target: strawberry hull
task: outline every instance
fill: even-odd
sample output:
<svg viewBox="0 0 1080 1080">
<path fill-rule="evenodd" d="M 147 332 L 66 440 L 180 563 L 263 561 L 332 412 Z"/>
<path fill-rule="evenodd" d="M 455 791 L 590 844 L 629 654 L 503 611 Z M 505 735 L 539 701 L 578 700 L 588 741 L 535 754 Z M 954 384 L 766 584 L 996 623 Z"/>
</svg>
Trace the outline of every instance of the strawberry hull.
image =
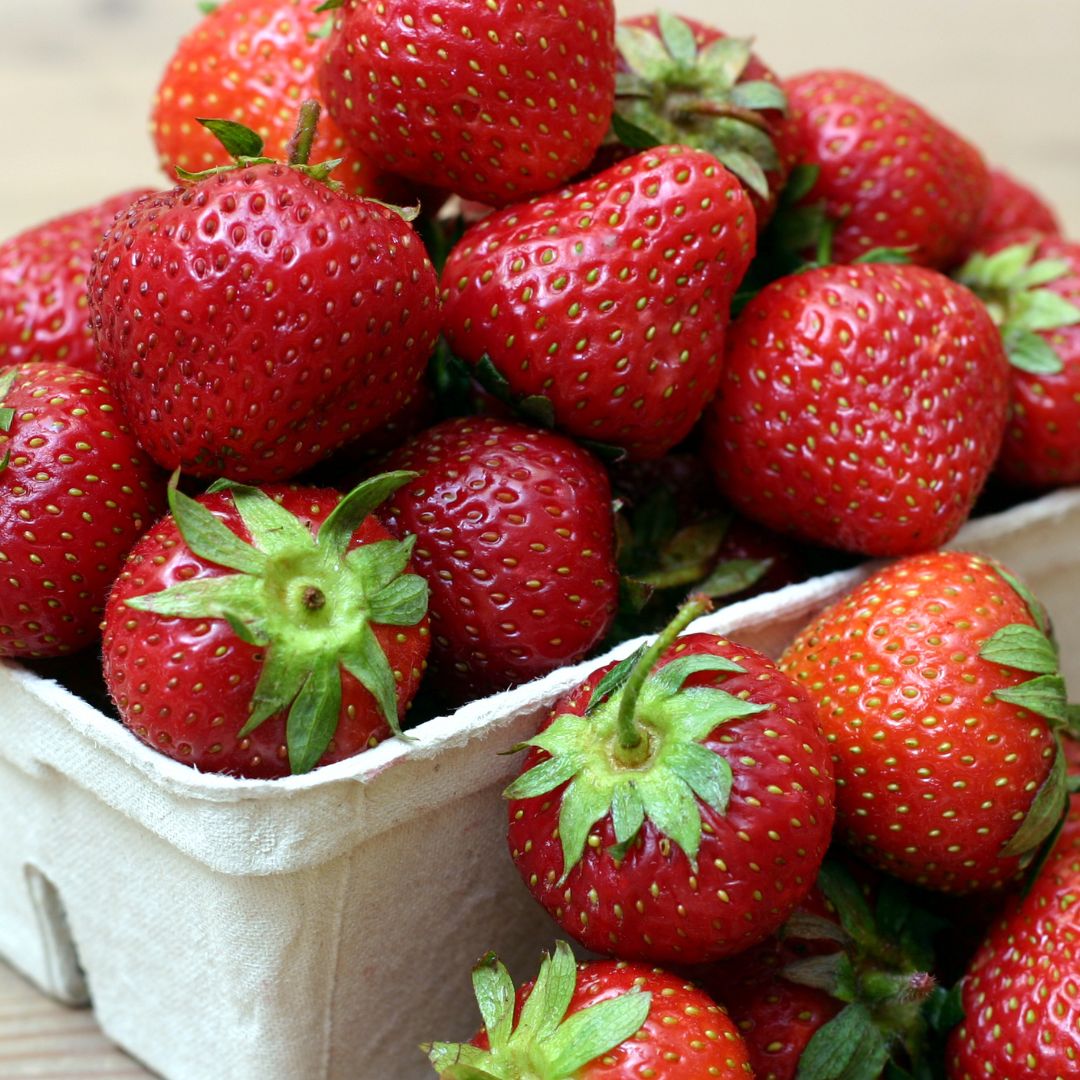
<svg viewBox="0 0 1080 1080">
<path fill-rule="evenodd" d="M 595 659 L 421 724 L 410 742 L 391 740 L 355 758 L 282 781 L 246 781 L 196 772 L 156 754 L 115 722 L 63 688 L 9 662 L 0 672 L 4 703 L 0 721 L 0 952 L 50 995 L 76 1005 L 92 998 L 98 1019 L 108 1035 L 168 1080 L 297 1080 L 420 1080 L 433 1074 L 417 1044 L 432 1036 L 469 1038 L 476 1023 L 465 971 L 480 952 L 493 948 L 519 978 L 534 972 L 541 947 L 551 947 L 552 924 L 522 885 L 505 849 L 505 812 L 500 793 L 520 763 L 497 753 L 530 736 L 552 702 L 603 661 Z M 1069 679 L 1080 680 L 1080 490 L 1072 488 L 967 526 L 952 544 L 998 557 L 1025 578 L 1051 609 Z M 807 621 L 866 576 L 863 566 L 732 605 L 693 626 L 727 635 L 775 658 Z M 637 644 L 628 641 L 608 658 L 625 655 Z"/>
</svg>

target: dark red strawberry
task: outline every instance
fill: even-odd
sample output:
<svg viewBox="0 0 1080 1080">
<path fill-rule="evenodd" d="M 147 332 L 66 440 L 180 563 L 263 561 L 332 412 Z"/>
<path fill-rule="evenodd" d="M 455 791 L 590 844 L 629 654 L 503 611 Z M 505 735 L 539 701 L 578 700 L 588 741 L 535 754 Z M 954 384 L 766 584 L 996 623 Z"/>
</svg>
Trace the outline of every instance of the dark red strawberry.
<svg viewBox="0 0 1080 1080">
<path fill-rule="evenodd" d="M 106 596 L 129 548 L 164 508 L 165 478 L 140 448 L 125 421 L 118 402 L 99 374 L 55 362 L 42 362 L 0 369 L 0 495 L 4 508 L 0 521 L 0 656 L 40 657 L 62 655 L 96 641 Z"/>
<path fill-rule="evenodd" d="M 544 956 L 536 981 L 515 991 L 506 968 L 490 953 L 474 967 L 473 984 L 486 1026 L 469 1044 L 436 1043 L 423 1048 L 439 1075 L 449 1080 L 621 1080 L 632 1077 L 653 1080 L 746 1080 L 753 1076 L 742 1040 L 724 1011 L 691 983 L 658 969 L 617 961 L 596 961 L 576 965 L 568 945 L 558 941 L 553 957 Z"/>
<path fill-rule="evenodd" d="M 44 361 L 59 361 L 86 370 L 97 370 L 97 358 L 87 311 L 86 280 L 90 271 L 93 253 L 115 216 L 146 191 L 135 190 L 118 195 L 103 202 L 36 226 L 0 244 L 0 365 Z"/>
<path fill-rule="evenodd" d="M 212 173 L 171 191 L 141 198 L 113 225 L 97 254 L 89 285 L 92 317 L 103 370 L 118 394 L 141 442 L 159 463 L 198 476 L 223 476 L 252 482 L 293 476 L 378 427 L 413 395 L 439 330 L 436 278 L 418 237 L 400 214 L 376 202 L 341 193 L 324 182 L 325 168 L 305 165 L 307 147 L 301 144 L 292 164 L 256 163 Z M 258 136 L 225 128 L 233 148 L 262 152 Z M 312 135 L 311 113 L 300 126 Z"/>
<path fill-rule="evenodd" d="M 824 201 L 827 214 L 835 224 L 832 240 L 834 259 L 847 263 L 876 248 L 906 248 L 914 262 L 941 269 L 953 264 L 977 226 L 990 189 L 989 170 L 977 150 L 914 102 L 875 80 L 853 72 L 824 69 L 785 81 L 784 86 L 801 145 L 800 160 L 820 170 L 806 201 Z"/>
<path fill-rule="evenodd" d="M 870 555 L 891 556 L 917 552 L 946 542 L 967 518 L 998 453 L 1004 429 L 1008 395 L 1008 362 L 999 334 L 983 304 L 967 290 L 934 271 L 907 265 L 866 264 L 823 267 L 780 279 L 756 296 L 733 324 L 720 391 L 705 417 L 706 455 L 728 500 L 742 513 L 770 527 L 821 544 Z"/>
<path fill-rule="evenodd" d="M 570 5 L 529 2 L 461 5 L 442 0 L 424 4 L 413 0 L 332 0 L 321 8 L 342 8 L 322 65 L 321 80 L 327 107 L 354 147 L 390 172 L 494 206 L 504 206 L 558 186 L 585 167 L 608 130 L 613 104 L 615 66 L 614 11 L 611 0 L 577 0 Z"/>
<path fill-rule="evenodd" d="M 575 437 L 619 446 L 635 457 L 658 457 L 686 437 L 718 384 L 730 301 L 754 252 L 754 213 L 739 182 L 707 152 L 666 146 L 640 155 L 563 191 L 493 214 L 472 228 L 452 252 L 443 272 L 444 331 L 455 353 L 496 380 L 533 415 L 542 415 Z"/>
<path fill-rule="evenodd" d="M 834 811 L 828 751 L 809 699 L 761 654 L 710 634 L 675 635 L 705 606 L 692 601 L 648 650 L 644 647 L 621 664 L 601 667 L 557 703 L 530 747 L 521 775 L 509 786 L 509 844 L 517 869 L 535 896 L 565 931 L 593 951 L 662 962 L 701 963 L 748 949 L 778 929 L 811 888 L 829 839 Z"/>
<path fill-rule="evenodd" d="M 815 619 L 783 654 L 779 666 L 805 689 L 818 708 L 832 752 L 837 781 L 838 834 L 870 862 L 907 881 L 950 893 L 1003 888 L 1031 861 L 1063 812 L 1065 769 L 1055 730 L 1064 726 L 1068 715 L 1058 657 L 1041 604 L 1006 570 L 992 560 L 966 553 L 933 552 L 889 565 Z"/>
<path fill-rule="evenodd" d="M 476 697 L 515 685 L 581 658 L 602 640 L 614 616 L 618 593 L 610 486 L 602 465 L 583 449 L 555 433 L 485 417 L 448 420 L 415 437 L 389 458 L 389 466 L 419 474 L 395 493 L 382 513 L 393 533 L 417 535 L 414 565 L 431 583 L 432 659 L 440 687 L 455 696 Z"/>
<path fill-rule="evenodd" d="M 1010 411 L 1005 436 L 996 467 L 997 474 L 1013 487 L 1036 489 L 1080 483 L 1080 244 L 1052 237 L 1027 239 L 1015 234 L 973 255 L 955 276 L 983 299 L 1001 330 L 1011 363 Z"/>
<path fill-rule="evenodd" d="M 327 15 L 318 13 L 316 0 L 222 0 L 180 42 L 164 72 L 154 98 L 150 128 L 163 170 L 174 180 L 177 167 L 190 172 L 231 164 L 230 155 L 197 118 L 221 117 L 246 125 L 260 135 L 272 157 L 286 158 L 293 133 L 296 107 L 304 100 L 318 97 L 318 68 L 330 23 Z M 384 198 L 397 195 L 397 184 L 383 177 L 364 155 L 347 145 L 344 135 L 331 118 L 322 121 L 314 148 L 315 160 L 345 159 L 334 175 L 354 193 Z"/>
<path fill-rule="evenodd" d="M 653 144 L 684 144 L 712 152 L 744 184 L 753 204 L 759 231 L 770 218 L 798 151 L 794 127 L 786 117 L 786 96 L 775 74 L 752 52 L 750 40 L 731 37 L 710 26 L 662 11 L 621 20 L 615 32 L 621 67 L 616 81 L 615 130 L 633 144 L 638 131 L 652 136 Z M 635 130 L 626 131 L 627 121 Z"/>
<path fill-rule="evenodd" d="M 1080 922 L 1080 796 L 1073 795 L 1069 816 L 1051 854 L 1027 895 L 1012 899 L 976 955 L 962 984 L 963 1018 L 949 1042 L 948 1080 L 983 1080 L 991 1076 L 1002 1080 L 1075 1077 L 1080 1056 L 1080 978 L 1076 953 Z"/>
<path fill-rule="evenodd" d="M 419 684 L 428 648 L 425 581 L 408 570 L 412 541 L 395 541 L 371 513 L 409 474 L 384 474 L 360 485 L 344 498 L 333 490 L 282 486 L 264 489 L 225 484 L 194 500 L 170 488 L 171 511 L 134 548 L 108 600 L 103 643 L 105 679 L 122 720 L 139 738 L 165 754 L 201 770 L 267 778 L 297 773 L 356 754 L 395 731 Z"/>
<path fill-rule="evenodd" d="M 1001 169 L 991 169 L 990 174 L 990 190 L 977 226 L 967 245 L 967 255 L 991 248 L 1020 231 L 1025 230 L 1047 236 L 1056 236 L 1061 232 L 1059 220 L 1053 208 L 1032 188 Z"/>
</svg>

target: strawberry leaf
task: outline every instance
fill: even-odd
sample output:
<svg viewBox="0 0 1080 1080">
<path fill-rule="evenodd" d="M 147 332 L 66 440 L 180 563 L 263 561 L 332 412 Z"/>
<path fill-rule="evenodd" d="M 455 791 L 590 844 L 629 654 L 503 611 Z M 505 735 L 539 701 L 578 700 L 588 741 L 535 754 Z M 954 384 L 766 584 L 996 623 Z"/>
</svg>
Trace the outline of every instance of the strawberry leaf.
<svg viewBox="0 0 1080 1080">
<path fill-rule="evenodd" d="M 537 797 L 548 793 L 569 780 L 579 771 L 582 763 L 581 756 L 573 754 L 563 754 L 547 758 L 514 780 L 504 791 L 504 797 L 511 799 L 524 799 Z"/>
<path fill-rule="evenodd" d="M 428 611 L 430 589 L 427 580 L 418 575 L 410 574 L 398 577 L 383 588 L 368 601 L 368 616 L 374 623 L 392 626 L 413 626 L 420 622 Z"/>
<path fill-rule="evenodd" d="M 174 474 L 167 491 L 169 508 L 183 539 L 194 554 L 215 564 L 246 574 L 260 575 L 267 566 L 267 555 L 244 541 L 202 505 L 179 490 L 176 485 L 178 477 Z"/>
<path fill-rule="evenodd" d="M 1050 375 L 1057 374 L 1064 370 L 1064 364 L 1059 354 L 1047 340 L 1029 329 L 1008 332 L 1004 337 L 1005 344 L 1011 365 L 1019 370 L 1036 375 Z"/>
<path fill-rule="evenodd" d="M 720 724 L 758 714 L 771 708 L 738 698 L 722 690 L 702 687 L 682 690 L 679 694 L 665 699 L 663 706 L 667 711 L 672 722 L 680 727 L 693 742 L 707 738 Z M 651 708 L 651 701 L 643 706 L 643 711 Z"/>
<path fill-rule="evenodd" d="M 700 54 L 698 65 L 712 92 L 728 92 L 734 87 L 746 69 L 752 54 L 750 40 L 731 37 L 723 37 L 709 44 Z"/>
<path fill-rule="evenodd" d="M 646 814 L 660 832 L 680 847 L 691 862 L 695 866 L 701 838 L 701 813 L 690 785 L 675 773 L 670 767 L 663 772 L 654 771 L 642 775 L 636 779 L 636 785 L 644 806 Z"/>
<path fill-rule="evenodd" d="M 552 1036 L 562 1022 L 571 1003 L 577 979 L 577 967 L 571 950 L 565 941 L 557 941 L 553 955 L 544 957 L 531 993 L 522 1008 L 516 1032 L 516 1041 L 542 1043 Z"/>
<path fill-rule="evenodd" d="M 1064 725 L 1068 722 L 1068 707 L 1064 679 L 1059 675 L 1040 675 L 1033 679 L 1013 687 L 995 690 L 992 695 L 999 700 L 1019 706 L 1045 718 L 1053 724 Z"/>
<path fill-rule="evenodd" d="M 719 599 L 737 594 L 757 584 L 771 568 L 774 560 L 770 558 L 763 559 L 729 559 L 721 562 L 696 586 L 696 590 L 703 593 L 713 599 Z"/>
<path fill-rule="evenodd" d="M 269 718 L 287 708 L 295 699 L 308 675 L 308 668 L 305 658 L 287 649 L 271 647 L 267 652 L 259 678 L 251 699 L 249 719 L 239 733 L 241 738 L 249 734 Z"/>
<path fill-rule="evenodd" d="M 1001 859 L 1034 854 L 1064 815 L 1068 807 L 1067 778 L 1067 766 L 1064 754 L 1059 746 L 1048 776 L 1037 792 L 1021 825 L 999 853 Z"/>
<path fill-rule="evenodd" d="M 644 28 L 622 24 L 618 24 L 615 31 L 616 47 L 629 68 L 643 79 L 651 83 L 664 81 L 673 65 L 671 57 L 660 38 Z"/>
<path fill-rule="evenodd" d="M 696 743 L 676 745 L 667 755 L 666 759 L 672 770 L 685 781 L 700 799 L 722 815 L 726 813 L 733 784 L 732 768 L 724 757 Z"/>
<path fill-rule="evenodd" d="M 515 990 L 508 971 L 493 953 L 487 953 L 473 969 L 472 980 L 476 1000 L 492 1047 L 497 1049 L 507 1045 L 512 1035 L 515 1000 Z"/>
<path fill-rule="evenodd" d="M 258 578 L 243 574 L 231 574 L 225 576 L 184 581 L 162 591 L 129 598 L 125 605 L 136 610 L 151 612 L 163 617 L 194 618 L 233 618 L 248 624 L 257 624 L 262 614 L 260 599 L 261 586 Z"/>
<path fill-rule="evenodd" d="M 1048 331 L 1077 324 L 1080 320 L 1080 309 L 1065 298 L 1047 289 L 1039 289 L 1020 292 L 1012 298 L 1011 314 L 1007 324 L 1009 330 L 1032 331 Z"/>
<path fill-rule="evenodd" d="M 579 772 L 570 782 L 563 794 L 559 817 L 559 830 L 563 855 L 563 873 L 560 880 L 565 881 L 566 877 L 581 859 L 588 835 L 593 826 L 608 813 L 611 801 L 611 791 L 595 783 L 587 772 Z"/>
<path fill-rule="evenodd" d="M 627 780 L 615 787 L 612 796 L 611 811 L 613 827 L 617 841 L 621 844 L 628 844 L 637 836 L 644 823 L 644 805 L 633 781 Z"/>
<path fill-rule="evenodd" d="M 374 542 L 349 550 L 345 557 L 346 566 L 363 579 L 365 587 L 369 594 L 373 594 L 385 588 L 405 572 L 415 546 L 416 537 L 410 534 L 403 541 L 389 540 Z"/>
<path fill-rule="evenodd" d="M 229 489 L 232 493 L 234 503 L 256 546 L 270 556 L 295 548 L 314 547 L 314 538 L 308 527 L 260 489 L 238 484 L 230 484 Z"/>
<path fill-rule="evenodd" d="M 786 111 L 788 104 L 786 95 L 782 87 L 773 82 L 765 80 L 754 80 L 739 83 L 732 88 L 731 95 L 732 103 L 742 108 L 754 110 L 769 110 Z"/>
<path fill-rule="evenodd" d="M 817 881 L 818 887 L 836 910 L 838 919 L 843 930 L 863 948 L 871 947 L 875 936 L 874 918 L 866 899 L 855 879 L 847 869 L 834 858 L 826 858 L 819 871 Z"/>
<path fill-rule="evenodd" d="M 395 734 L 401 734 L 397 712 L 396 683 L 385 654 L 369 623 L 364 622 L 358 628 L 350 647 L 341 657 L 341 663 L 374 697 L 383 716 Z"/>
<path fill-rule="evenodd" d="M 866 1007 L 860 1004 L 851 1004 L 815 1032 L 801 1055 L 796 1080 L 879 1080 L 890 1055 L 888 1044 Z"/>
<path fill-rule="evenodd" d="M 632 990 L 584 1008 L 567 1017 L 552 1036 L 542 1046 L 549 1076 L 566 1077 L 572 1076 L 586 1064 L 633 1037 L 641 1028 L 651 1011 L 652 993 Z"/>
<path fill-rule="evenodd" d="M 1001 628 L 981 647 L 979 656 L 988 661 L 1025 671 L 1041 674 L 1053 674 L 1059 671 L 1059 659 L 1057 649 L 1043 632 L 1035 627 L 1022 623 L 1014 623 Z"/>
<path fill-rule="evenodd" d="M 586 709 L 586 716 L 590 713 L 617 691 L 623 687 L 648 648 L 648 644 L 642 644 L 636 651 L 621 661 L 604 675 L 594 689 Z"/>
<path fill-rule="evenodd" d="M 725 657 L 709 654 L 701 653 L 678 658 L 671 661 L 654 671 L 651 677 L 652 688 L 659 694 L 670 696 L 679 693 L 688 677 L 696 673 L 705 671 L 712 672 L 745 673 L 745 667 Z"/>
<path fill-rule="evenodd" d="M 1036 626 L 1045 634 L 1050 635 L 1050 628 L 1049 621 L 1045 607 L 1023 581 L 999 564 L 991 563 L 994 570 L 1017 594 L 1024 602 Z"/>
<path fill-rule="evenodd" d="M 697 58 L 698 50 L 694 32 L 687 22 L 665 9 L 660 9 L 657 14 L 657 22 L 663 43 L 671 57 L 677 64 L 689 67 L 693 66 Z"/>
<path fill-rule="evenodd" d="M 621 143 L 631 149 L 639 151 L 643 151 L 651 149 L 662 144 L 663 140 L 654 135 L 642 127 L 625 118 L 622 114 L 616 111 L 612 115 L 612 131 L 616 139 Z"/>
<path fill-rule="evenodd" d="M 342 693 L 339 667 L 336 658 L 319 654 L 291 706 L 286 725 L 286 739 L 291 770 L 295 774 L 303 774 L 314 768 L 326 752 L 335 733 L 340 715 Z"/>
<path fill-rule="evenodd" d="M 376 508 L 407 482 L 417 476 L 416 472 L 398 471 L 377 475 L 359 484 L 344 497 L 321 525 L 317 537 L 318 547 L 326 553 L 328 561 L 339 561 L 344 558 L 357 528 Z"/>
<path fill-rule="evenodd" d="M 197 118 L 198 122 L 213 134 L 233 159 L 250 158 L 259 158 L 263 153 L 264 141 L 255 131 L 235 121 L 218 118 Z"/>
<path fill-rule="evenodd" d="M 714 152 L 721 163 L 733 173 L 754 192 L 764 199 L 769 197 L 768 179 L 762 165 L 748 152 L 738 149 L 719 148 Z"/>
</svg>

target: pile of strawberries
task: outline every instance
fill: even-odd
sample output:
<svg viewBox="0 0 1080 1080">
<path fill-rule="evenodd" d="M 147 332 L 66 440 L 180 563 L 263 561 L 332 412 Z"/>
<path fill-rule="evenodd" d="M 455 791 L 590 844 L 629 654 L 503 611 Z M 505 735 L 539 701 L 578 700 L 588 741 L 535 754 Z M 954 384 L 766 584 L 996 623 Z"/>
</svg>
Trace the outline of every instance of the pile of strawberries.
<svg viewBox="0 0 1080 1080">
<path fill-rule="evenodd" d="M 524 881 L 567 935 L 605 959 L 578 965 L 562 941 L 521 992 L 491 955 L 473 973 L 485 1027 L 473 1042 L 426 1048 L 443 1078 L 842 1078 L 1074 1076 L 1080 1045 L 1080 962 L 1075 956 L 1079 805 L 1068 806 L 1074 725 L 1045 609 L 1007 569 L 980 555 L 940 551 L 982 500 L 998 505 L 1080 480 L 1080 246 L 1061 238 L 1052 209 L 918 105 L 864 74 L 820 70 L 783 81 L 741 40 L 667 12 L 617 23 L 611 0 L 433 3 L 389 0 L 224 0 L 179 44 L 153 103 L 153 134 L 172 188 L 132 192 L 28 231 L 0 246 L 0 655 L 28 660 L 97 655 L 117 717 L 145 743 L 200 770 L 273 779 L 361 753 L 416 717 L 519 684 L 644 632 L 659 634 L 621 663 L 601 666 L 555 706 L 507 791 L 509 849 Z M 802 633 L 778 661 L 688 626 L 714 604 L 865 557 L 896 558 Z"/>
</svg>

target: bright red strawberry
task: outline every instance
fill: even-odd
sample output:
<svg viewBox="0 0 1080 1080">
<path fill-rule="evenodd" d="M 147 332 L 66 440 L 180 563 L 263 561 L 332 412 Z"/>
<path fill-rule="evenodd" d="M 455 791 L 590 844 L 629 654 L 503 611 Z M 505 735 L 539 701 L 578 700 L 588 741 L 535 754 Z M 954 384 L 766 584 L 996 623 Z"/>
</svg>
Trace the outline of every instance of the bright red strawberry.
<svg viewBox="0 0 1080 1080">
<path fill-rule="evenodd" d="M 542 407 L 555 424 L 575 437 L 620 446 L 635 457 L 658 457 L 687 436 L 718 384 L 730 301 L 754 253 L 754 212 L 739 182 L 708 153 L 677 146 L 645 152 L 565 190 L 491 215 L 472 228 L 452 252 L 443 271 L 444 331 L 455 353 L 502 383 L 505 392 L 536 412 Z"/>
<path fill-rule="evenodd" d="M 782 278 L 759 293 L 733 324 L 720 391 L 705 417 L 706 453 L 725 496 L 744 514 L 772 528 L 821 544 L 878 556 L 909 554 L 946 542 L 965 521 L 993 465 L 1003 435 L 1008 397 L 1008 362 L 1000 336 L 984 306 L 967 290 L 932 270 L 906 265 L 867 264 L 824 267 Z"/>
<path fill-rule="evenodd" d="M 809 699 L 762 654 L 710 634 L 675 635 L 704 605 L 691 601 L 650 648 L 643 648 L 621 664 L 601 667 L 557 703 L 530 748 L 522 773 L 509 787 L 509 845 L 517 869 L 535 896 L 565 931 L 591 950 L 637 959 L 696 964 L 730 955 L 760 942 L 780 926 L 810 890 L 829 841 L 833 818 L 833 784 L 826 745 Z"/>
<path fill-rule="evenodd" d="M 949 1042 L 948 1071 L 949 1080 L 1024 1080 L 1028 1078 L 1063 1080 L 1076 1076 L 1080 1052 L 1080 959 L 1077 954 L 1077 940 L 1080 935 L 1080 796 L 1073 795 L 1069 816 L 1050 856 L 1027 895 L 1013 899 L 977 953 L 962 984 L 964 1016 Z"/>
<path fill-rule="evenodd" d="M 0 524 L 0 656 L 40 657 L 62 655 L 96 641 L 106 596 L 129 548 L 164 508 L 165 478 L 140 448 L 124 420 L 118 402 L 99 374 L 52 361 L 0 369 L 0 494 L 4 509 Z"/>
<path fill-rule="evenodd" d="M 416 534 L 415 567 L 431 583 L 432 663 L 441 686 L 456 696 L 477 697 L 515 685 L 581 658 L 602 640 L 614 617 L 618 594 L 610 486 L 603 466 L 582 448 L 555 433 L 484 417 L 449 420 L 413 438 L 389 458 L 389 467 L 420 474 L 391 497 L 381 514 L 396 535 Z"/>
<path fill-rule="evenodd" d="M 931 552 L 886 567 L 814 620 L 783 654 L 779 665 L 814 699 L 830 743 L 837 780 L 838 834 L 872 863 L 905 880 L 942 891 L 961 892 L 999 888 L 1016 877 L 1060 818 L 1064 803 L 1064 763 L 1054 731 L 1066 721 L 1064 685 L 1042 606 L 1010 573 L 992 560 L 966 553 Z"/>
<path fill-rule="evenodd" d="M 321 75 L 324 100 L 354 146 L 387 171 L 494 206 L 504 206 L 560 185 L 586 166 L 608 130 L 613 104 L 615 67 L 614 14 L 612 0 L 580 0 L 554 5 L 535 0 L 464 5 L 443 0 L 333 0 L 322 7 L 344 7 L 327 49 Z"/>
<path fill-rule="evenodd" d="M 1013 235 L 973 255 L 955 276 L 984 300 L 1001 330 L 1011 363 L 1010 409 L 1005 435 L 995 472 L 1012 486 L 1033 489 L 1080 483 L 1080 244 L 1052 237 L 1027 239 Z"/>
<path fill-rule="evenodd" d="M 328 16 L 317 13 L 315 0 L 222 0 L 181 40 L 161 79 L 154 100 L 150 127 L 161 164 L 170 180 L 175 179 L 177 167 L 190 172 L 231 164 L 230 156 L 197 118 L 225 118 L 245 125 L 260 134 L 271 156 L 286 158 L 299 102 L 318 97 L 318 67 L 325 45 Z M 315 160 L 345 159 L 334 175 L 354 192 L 380 198 L 396 192 L 364 155 L 348 146 L 343 134 L 331 118 L 323 119 L 314 146 Z"/>
<path fill-rule="evenodd" d="M 568 945 L 558 941 L 553 957 L 544 956 L 536 981 L 515 991 L 508 972 L 492 953 L 482 957 L 473 972 L 473 984 L 486 1026 L 469 1044 L 436 1043 L 424 1048 L 440 1077 L 492 1080 L 627 1080 L 644 1077 L 653 1080 L 747 1080 L 752 1077 L 745 1046 L 725 1012 L 697 987 L 674 975 L 642 965 L 616 961 L 596 961 L 576 965 Z"/>
<path fill-rule="evenodd" d="M 1034 190 L 1002 169 L 993 169 L 990 173 L 990 190 L 977 226 L 967 245 L 967 255 L 991 248 L 1020 231 L 1026 230 L 1046 236 L 1060 235 L 1060 223 L 1052 207 Z"/>
<path fill-rule="evenodd" d="M 224 484 L 195 501 L 170 488 L 171 511 L 134 548 L 107 602 L 103 647 L 105 680 L 123 722 L 142 740 L 170 757 L 204 771 L 268 778 L 303 772 L 358 753 L 395 730 L 418 687 L 428 648 L 425 581 L 408 570 L 412 541 L 395 541 L 371 512 L 408 474 L 384 474 L 360 485 L 345 497 L 329 489 L 282 486 L 264 489 Z"/>
<path fill-rule="evenodd" d="M 307 166 L 302 152 L 294 164 L 259 163 L 214 173 L 175 189 L 138 200 L 112 227 L 98 251 L 89 284 L 91 313 L 103 371 L 116 390 L 141 442 L 159 463 L 202 477 L 221 475 L 252 482 L 291 477 L 377 428 L 413 395 L 439 331 L 437 280 L 419 238 L 398 213 L 378 203 L 332 190 L 319 166 Z"/>
<path fill-rule="evenodd" d="M 991 186 L 987 166 L 976 149 L 913 102 L 879 82 L 857 73 L 830 70 L 813 72 L 785 81 L 784 87 L 802 148 L 799 160 L 820 170 L 806 202 L 824 201 L 827 214 L 834 221 L 833 254 L 837 262 L 849 262 L 875 248 L 909 248 L 913 262 L 937 268 L 949 267 L 961 252 L 979 221 Z"/>
<path fill-rule="evenodd" d="M 621 20 L 615 32 L 621 67 L 616 84 L 616 134 L 621 119 L 652 136 L 657 144 L 684 144 L 712 152 L 744 185 L 753 205 L 759 231 L 770 219 L 797 153 L 795 129 L 786 116 L 786 97 L 775 74 L 752 52 L 750 40 L 731 37 L 712 27 L 662 11 Z"/>
<path fill-rule="evenodd" d="M 97 369 L 97 358 L 87 311 L 86 284 L 94 252 L 112 219 L 145 191 L 130 191 L 28 230 L 0 244 L 0 365 L 44 361 L 58 361 L 87 370 Z"/>
</svg>

